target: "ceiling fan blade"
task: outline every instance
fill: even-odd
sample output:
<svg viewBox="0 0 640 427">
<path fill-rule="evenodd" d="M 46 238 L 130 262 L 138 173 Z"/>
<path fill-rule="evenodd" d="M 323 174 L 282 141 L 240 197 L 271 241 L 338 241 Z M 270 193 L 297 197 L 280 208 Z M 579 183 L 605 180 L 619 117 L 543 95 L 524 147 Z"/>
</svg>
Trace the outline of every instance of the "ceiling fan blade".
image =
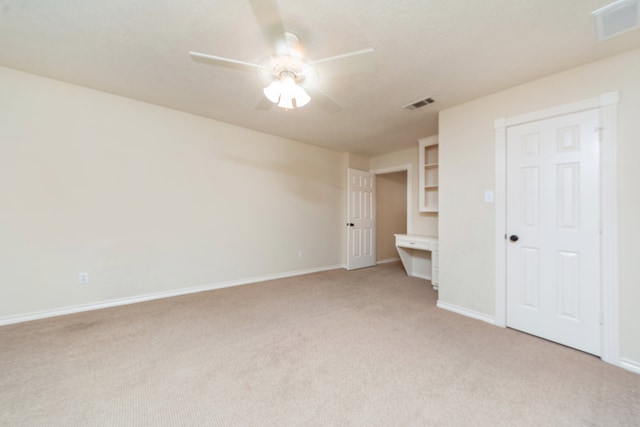
<svg viewBox="0 0 640 427">
<path fill-rule="evenodd" d="M 311 102 L 317 103 L 321 108 L 330 113 L 335 113 L 343 109 L 343 106 L 341 105 L 326 94 L 318 89 L 306 89 L 309 94 L 311 98 Z"/>
<path fill-rule="evenodd" d="M 266 111 L 271 109 L 271 108 L 274 104 L 265 96 L 263 96 L 259 102 L 258 102 L 254 108 L 255 110 Z"/>
<path fill-rule="evenodd" d="M 263 36 L 271 48 L 274 54 L 278 54 L 278 43 L 285 33 L 284 25 L 280 14 L 278 8 L 276 0 L 249 0 L 249 1 L 262 31 Z"/>
<path fill-rule="evenodd" d="M 377 65 L 376 56 L 373 48 L 367 49 L 331 57 L 311 62 L 311 64 L 317 71 L 321 77 L 332 77 L 340 75 L 363 73 L 370 73 L 375 72 Z"/>
<path fill-rule="evenodd" d="M 257 64 L 254 64 L 232 59 L 190 51 L 189 54 L 193 61 L 205 64 L 230 68 L 242 71 L 249 71 L 254 72 L 257 68 L 261 68 L 261 66 Z"/>
</svg>

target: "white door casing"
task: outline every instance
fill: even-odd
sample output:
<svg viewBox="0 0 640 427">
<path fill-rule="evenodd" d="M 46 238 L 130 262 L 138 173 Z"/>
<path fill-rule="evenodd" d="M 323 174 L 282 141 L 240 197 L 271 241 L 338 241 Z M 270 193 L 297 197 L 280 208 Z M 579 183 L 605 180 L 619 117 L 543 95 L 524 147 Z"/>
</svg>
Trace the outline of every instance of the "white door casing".
<svg viewBox="0 0 640 427">
<path fill-rule="evenodd" d="M 506 190 L 506 175 L 507 129 L 512 126 L 592 109 L 599 110 L 600 132 L 600 174 L 601 182 L 600 213 L 601 223 L 600 244 L 601 298 L 602 320 L 602 360 L 619 366 L 629 368 L 620 357 L 619 328 L 619 301 L 617 251 L 617 186 L 616 182 L 617 158 L 617 137 L 618 105 L 621 99 L 618 90 L 585 100 L 520 115 L 501 118 L 495 121 L 495 229 L 495 254 L 496 300 L 494 324 L 501 327 L 507 327 L 507 267 Z"/>
<path fill-rule="evenodd" d="M 507 131 L 507 267 L 507 326 L 597 355 L 601 353 L 600 315 L 601 311 L 600 295 L 599 186 L 599 129 L 598 111 L 594 109 L 509 127 Z"/>
<path fill-rule="evenodd" d="M 373 173 L 348 168 L 348 201 L 347 235 L 347 269 L 349 270 L 373 266 L 376 264 L 375 237 L 375 177 Z"/>
</svg>

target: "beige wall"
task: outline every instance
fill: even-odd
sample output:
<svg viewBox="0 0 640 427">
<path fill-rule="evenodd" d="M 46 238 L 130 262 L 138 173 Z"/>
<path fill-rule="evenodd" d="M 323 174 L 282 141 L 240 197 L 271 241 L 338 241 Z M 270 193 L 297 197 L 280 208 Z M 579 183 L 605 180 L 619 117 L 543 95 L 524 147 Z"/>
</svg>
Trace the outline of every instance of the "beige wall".
<svg viewBox="0 0 640 427">
<path fill-rule="evenodd" d="M 259 276 L 342 265 L 344 253 L 343 214 L 344 210 L 346 163 L 342 154 L 187 114 L 0 67 L 0 193 L 3 197 L 0 212 L 0 283 L 2 287 L 0 318 L 85 304 L 201 286 Z M 78 285 L 78 272 L 90 272 L 90 284 Z"/>
<path fill-rule="evenodd" d="M 369 171 L 369 158 L 353 154 L 354 153 L 346 153 L 349 168 L 364 171 Z"/>
<path fill-rule="evenodd" d="M 395 238 L 394 234 L 405 234 L 407 223 L 407 172 L 403 171 L 376 175 L 376 261 L 384 261 L 394 259 L 400 259 L 395 245 Z"/>
<path fill-rule="evenodd" d="M 370 158 L 370 169 L 375 171 L 387 168 L 391 168 L 411 164 L 411 180 L 412 192 L 410 218 L 410 232 L 414 234 L 432 236 L 438 236 L 438 214 L 430 213 L 423 213 L 419 212 L 418 188 L 419 187 L 418 164 L 418 141 L 415 141 L 415 148 L 406 149 Z"/>
<path fill-rule="evenodd" d="M 619 105 L 618 180 L 619 272 L 621 352 L 623 358 L 640 363 L 640 263 L 637 258 L 640 235 L 640 196 L 640 170 L 637 166 L 640 156 L 640 49 L 538 80 L 443 111 L 439 120 L 440 160 L 440 301 L 492 316 L 495 312 L 494 234 L 495 230 L 495 205 L 482 202 L 484 190 L 493 189 L 495 177 L 494 120 L 502 117 L 517 115 L 596 97 L 605 92 L 619 90 L 622 99 Z"/>
</svg>

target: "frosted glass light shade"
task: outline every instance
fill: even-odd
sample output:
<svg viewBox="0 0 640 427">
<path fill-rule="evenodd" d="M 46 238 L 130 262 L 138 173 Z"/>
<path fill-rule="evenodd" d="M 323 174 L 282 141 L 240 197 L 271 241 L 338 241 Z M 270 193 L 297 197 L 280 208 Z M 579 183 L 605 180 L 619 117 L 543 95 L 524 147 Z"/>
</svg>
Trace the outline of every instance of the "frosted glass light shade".
<svg viewBox="0 0 640 427">
<path fill-rule="evenodd" d="M 296 94 L 296 90 L 297 86 L 293 78 L 289 76 L 285 76 L 280 79 L 282 86 L 281 96 L 292 99 Z"/>
<path fill-rule="evenodd" d="M 297 107 L 301 107 L 307 104 L 311 99 L 310 97 L 302 87 L 298 86 L 296 89 L 296 94 L 295 98 Z"/>
<path fill-rule="evenodd" d="M 280 102 L 278 104 L 279 107 L 287 109 L 293 109 L 294 107 L 292 101 L 293 98 L 288 97 L 283 93 L 280 98 Z"/>
<path fill-rule="evenodd" d="M 272 82 L 269 86 L 263 89 L 264 94 L 270 101 L 274 103 L 278 103 L 282 89 L 282 85 L 281 81 L 277 80 Z"/>
</svg>

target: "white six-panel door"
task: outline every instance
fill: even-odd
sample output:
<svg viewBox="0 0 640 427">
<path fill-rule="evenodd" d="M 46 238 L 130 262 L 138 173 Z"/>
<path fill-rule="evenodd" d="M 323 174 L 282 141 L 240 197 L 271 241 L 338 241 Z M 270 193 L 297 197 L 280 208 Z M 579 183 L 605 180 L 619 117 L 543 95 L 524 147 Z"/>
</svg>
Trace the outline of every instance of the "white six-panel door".
<svg viewBox="0 0 640 427">
<path fill-rule="evenodd" d="M 348 250 L 347 259 L 347 270 L 372 266 L 376 264 L 375 239 L 375 212 L 374 207 L 375 185 L 375 174 L 352 169 L 348 169 L 348 212 L 347 225 L 348 229 L 347 246 Z"/>
<path fill-rule="evenodd" d="M 507 131 L 507 326 L 597 355 L 601 354 L 600 253 L 599 172 L 599 121 L 596 109 L 510 127 Z"/>
</svg>

